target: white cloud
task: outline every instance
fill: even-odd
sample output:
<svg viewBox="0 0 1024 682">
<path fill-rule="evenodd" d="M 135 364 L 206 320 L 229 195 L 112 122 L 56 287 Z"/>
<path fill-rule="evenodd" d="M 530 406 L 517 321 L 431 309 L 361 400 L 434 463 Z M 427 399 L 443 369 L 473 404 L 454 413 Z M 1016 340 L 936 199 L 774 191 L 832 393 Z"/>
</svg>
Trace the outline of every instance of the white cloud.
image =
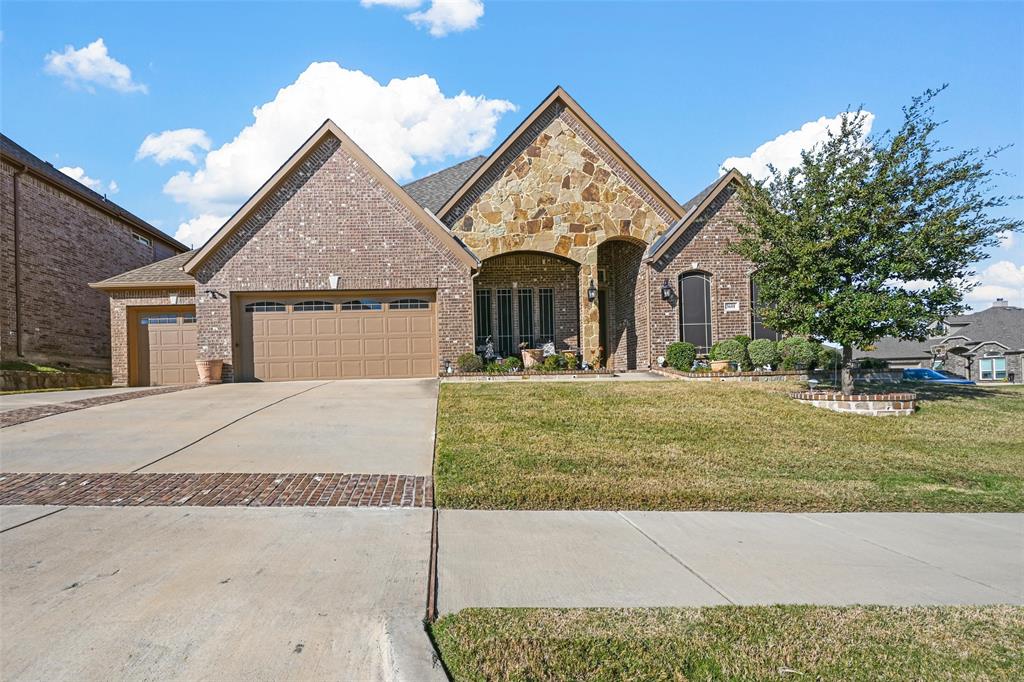
<svg viewBox="0 0 1024 682">
<path fill-rule="evenodd" d="M 409 14 L 406 18 L 418 26 L 427 26 L 430 34 L 435 37 L 443 37 L 452 32 L 459 32 L 477 27 L 478 20 L 484 15 L 484 8 L 482 0 L 432 0 L 431 5 L 427 10 L 423 10 Z"/>
<path fill-rule="evenodd" d="M 398 180 L 409 178 L 419 160 L 439 161 L 447 157 L 461 157 L 478 153 L 492 144 L 498 120 L 503 113 L 516 109 L 510 102 L 462 93 L 446 98 L 433 78 L 426 75 L 392 80 L 383 85 L 362 72 L 345 69 L 334 62 L 312 63 L 295 82 L 280 90 L 274 99 L 253 109 L 254 121 L 239 132 L 234 139 L 209 152 L 200 168 L 192 172 L 180 171 L 165 184 L 165 193 L 194 210 L 196 214 L 231 215 L 302 143 L 327 117 L 332 119 L 386 171 Z"/>
<path fill-rule="evenodd" d="M 406 19 L 420 27 L 426 27 L 432 36 L 443 37 L 450 33 L 463 31 L 477 27 L 477 23 L 484 13 L 484 6 L 482 0 L 431 0 L 429 8 L 407 14 Z M 403 9 L 420 8 L 424 0 L 360 0 L 363 7 L 384 6 Z"/>
<path fill-rule="evenodd" d="M 195 247 L 202 245 L 226 222 L 227 218 L 223 216 L 208 214 L 201 214 L 196 217 L 180 224 L 174 236 L 179 242 Z"/>
<path fill-rule="evenodd" d="M 108 184 L 107 190 L 111 194 L 116 194 L 119 190 L 119 186 L 117 182 L 112 179 Z"/>
<path fill-rule="evenodd" d="M 1024 306 L 1024 265 L 1020 265 L 1008 260 L 1002 260 L 991 264 L 969 280 L 980 284 L 969 292 L 965 299 L 975 310 L 985 309 L 997 298 L 1003 298 L 1018 306 Z"/>
<path fill-rule="evenodd" d="M 1010 231 L 1003 231 L 999 236 L 1000 243 L 1000 247 L 1004 249 L 1009 249 L 1013 248 L 1016 242 L 1015 234 Z"/>
<path fill-rule="evenodd" d="M 769 174 L 768 166 L 771 165 L 783 172 L 799 164 L 801 160 L 801 152 L 808 149 L 825 140 L 830 129 L 837 132 L 842 116 L 842 113 L 832 118 L 822 117 L 817 120 L 805 123 L 798 129 L 787 132 L 759 146 L 751 155 L 744 157 L 731 157 L 722 162 L 720 169 L 720 175 L 733 168 L 758 180 L 767 178 Z M 875 116 L 869 112 L 865 112 L 865 135 L 869 134 Z"/>
<path fill-rule="evenodd" d="M 65 166 L 57 169 L 62 173 L 70 177 L 94 191 L 98 191 L 102 185 L 102 181 L 88 176 L 82 167 L 75 167 Z"/>
<path fill-rule="evenodd" d="M 185 161 L 193 165 L 198 162 L 195 147 L 208 152 L 212 142 L 204 130 L 195 128 L 184 128 L 175 130 L 167 130 L 160 133 L 152 133 L 146 136 L 139 148 L 136 155 L 136 159 L 151 157 L 160 165 L 164 165 L 170 161 L 177 160 Z"/>
<path fill-rule="evenodd" d="M 64 78 L 65 82 L 72 87 L 80 87 L 90 92 L 95 92 L 94 86 L 106 87 L 122 93 L 137 92 L 148 93 L 147 86 L 133 81 L 130 68 L 110 56 L 102 37 L 82 48 L 76 49 L 71 45 L 67 45 L 63 52 L 49 52 L 44 59 L 44 69 L 46 73 Z"/>
</svg>

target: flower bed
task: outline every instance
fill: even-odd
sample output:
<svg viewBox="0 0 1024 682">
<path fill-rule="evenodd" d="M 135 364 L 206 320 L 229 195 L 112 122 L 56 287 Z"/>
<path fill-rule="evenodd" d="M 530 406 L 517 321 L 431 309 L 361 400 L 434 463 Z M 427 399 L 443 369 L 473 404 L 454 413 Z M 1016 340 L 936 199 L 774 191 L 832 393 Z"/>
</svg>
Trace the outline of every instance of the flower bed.
<svg viewBox="0 0 1024 682">
<path fill-rule="evenodd" d="M 656 373 L 685 380 L 704 381 L 781 381 L 790 380 L 805 381 L 809 378 L 807 372 L 801 371 L 746 371 L 724 372 L 687 372 L 668 367 L 657 367 L 650 370 Z"/>
<path fill-rule="evenodd" d="M 835 392 L 811 391 L 802 391 L 789 394 L 791 398 L 812 406 L 836 411 L 869 416 L 908 416 L 914 414 L 917 397 L 915 393 L 887 393 L 846 395 Z"/>
<path fill-rule="evenodd" d="M 612 370 L 604 369 L 586 370 L 533 371 L 528 370 L 513 372 L 468 372 L 440 373 L 440 379 L 447 381 L 508 381 L 533 379 L 542 380 L 546 378 L 563 380 L 567 378 L 572 379 L 579 379 L 616 376 Z"/>
</svg>

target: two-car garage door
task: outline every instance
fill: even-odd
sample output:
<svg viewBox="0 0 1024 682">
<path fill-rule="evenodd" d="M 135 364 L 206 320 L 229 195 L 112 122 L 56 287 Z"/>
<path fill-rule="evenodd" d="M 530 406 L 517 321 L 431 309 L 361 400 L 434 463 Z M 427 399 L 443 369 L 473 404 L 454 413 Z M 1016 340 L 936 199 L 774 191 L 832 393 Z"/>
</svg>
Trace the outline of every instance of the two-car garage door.
<svg viewBox="0 0 1024 682">
<path fill-rule="evenodd" d="M 331 296 L 320 294 L 300 298 L 271 295 L 241 301 L 241 334 L 245 349 L 246 378 L 264 381 L 318 379 L 431 377 L 437 374 L 435 301 L 433 294 L 413 293 L 386 296 L 358 294 Z"/>
</svg>

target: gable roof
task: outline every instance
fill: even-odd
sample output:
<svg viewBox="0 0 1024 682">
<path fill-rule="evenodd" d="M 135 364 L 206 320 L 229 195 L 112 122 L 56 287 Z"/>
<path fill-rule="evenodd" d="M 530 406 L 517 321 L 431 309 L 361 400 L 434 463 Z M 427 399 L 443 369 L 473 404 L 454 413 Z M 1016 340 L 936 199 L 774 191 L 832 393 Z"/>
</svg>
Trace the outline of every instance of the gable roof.
<svg viewBox="0 0 1024 682">
<path fill-rule="evenodd" d="M 333 136 L 341 143 L 341 147 L 375 178 L 381 185 L 404 205 L 422 224 L 430 232 L 460 260 L 470 268 L 479 267 L 479 261 L 473 253 L 430 213 L 410 196 L 345 133 L 332 120 L 327 119 L 299 148 L 227 221 L 184 265 L 184 271 L 190 275 L 231 236 L 257 208 L 262 201 L 273 193 L 319 144 L 328 135 Z"/>
<path fill-rule="evenodd" d="M 736 170 L 732 169 L 709 185 L 683 205 L 683 216 L 650 245 L 645 256 L 645 261 L 650 262 L 660 259 L 671 247 L 713 202 L 721 192 L 727 188 L 732 182 L 745 183 L 745 177 Z"/>
<path fill-rule="evenodd" d="M 41 180 L 56 186 L 80 200 L 109 215 L 130 224 L 141 232 L 162 242 L 179 251 L 187 251 L 188 247 L 174 239 L 127 210 L 72 178 L 30 152 L 0 132 L 0 154 L 12 164 L 21 167 Z"/>
<path fill-rule="evenodd" d="M 477 156 L 404 185 L 403 189 L 418 203 L 426 209 L 436 214 L 444 204 L 454 193 L 487 159 L 483 156 Z"/>
<path fill-rule="evenodd" d="M 994 306 L 978 312 L 949 318 L 948 322 L 960 325 L 949 335 L 929 338 L 924 341 L 904 340 L 888 337 L 878 340 L 871 351 L 859 352 L 856 357 L 870 357 L 882 359 L 894 359 L 929 358 L 937 345 L 949 348 L 964 347 L 972 354 L 981 344 L 995 343 L 1011 351 L 1024 350 L 1024 308 L 1009 306 Z"/>
<path fill-rule="evenodd" d="M 671 213 L 678 217 L 683 215 L 684 211 L 675 199 L 640 166 L 561 86 L 557 86 L 487 158 L 462 184 L 447 200 L 437 213 L 442 219 L 456 206 L 459 201 L 487 172 L 501 157 L 531 126 L 536 120 L 556 102 L 560 102 L 576 116 Z"/>
<path fill-rule="evenodd" d="M 183 265 L 190 259 L 195 251 L 186 252 L 128 271 L 89 285 L 93 288 L 103 290 L 136 288 L 194 287 L 196 280 L 182 270 Z"/>
</svg>

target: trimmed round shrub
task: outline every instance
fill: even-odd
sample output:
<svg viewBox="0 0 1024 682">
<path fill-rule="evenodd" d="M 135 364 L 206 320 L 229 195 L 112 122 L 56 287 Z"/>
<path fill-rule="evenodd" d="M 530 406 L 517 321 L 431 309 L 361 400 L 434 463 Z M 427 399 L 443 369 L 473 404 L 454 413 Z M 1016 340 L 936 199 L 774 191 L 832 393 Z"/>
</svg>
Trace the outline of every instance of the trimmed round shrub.
<svg viewBox="0 0 1024 682">
<path fill-rule="evenodd" d="M 740 366 L 742 365 L 746 356 L 746 352 L 742 344 L 738 341 L 734 339 L 727 339 L 714 344 L 710 350 L 709 354 L 710 360 L 721 361 L 728 361 Z"/>
<path fill-rule="evenodd" d="M 546 357 L 540 367 L 543 371 L 550 372 L 560 371 L 566 366 L 567 362 L 563 355 L 555 354 Z"/>
<path fill-rule="evenodd" d="M 800 337 L 789 337 L 779 342 L 778 348 L 782 363 L 782 369 L 789 370 L 804 369 L 812 365 L 815 359 L 815 350 L 813 346 L 806 338 Z"/>
<path fill-rule="evenodd" d="M 470 352 L 468 352 L 459 356 L 456 362 L 457 368 L 462 372 L 479 372 L 483 370 L 484 366 L 483 360 L 480 356 Z"/>
<path fill-rule="evenodd" d="M 859 369 L 872 370 L 879 370 L 888 369 L 888 360 L 866 357 L 858 360 L 857 365 Z"/>
<path fill-rule="evenodd" d="M 666 361 L 669 366 L 677 370 L 684 371 L 690 371 L 696 358 L 696 348 L 693 343 L 685 342 L 675 342 L 668 346 L 666 352 Z"/>
<path fill-rule="evenodd" d="M 747 351 L 750 361 L 754 367 L 761 368 L 766 366 L 774 368 L 779 364 L 780 360 L 776 342 L 769 339 L 759 339 L 751 342 L 747 347 Z"/>
<path fill-rule="evenodd" d="M 569 353 L 562 356 L 565 360 L 565 365 L 566 369 L 571 371 L 577 369 L 578 365 L 578 361 L 577 356 L 573 353 Z"/>
</svg>

